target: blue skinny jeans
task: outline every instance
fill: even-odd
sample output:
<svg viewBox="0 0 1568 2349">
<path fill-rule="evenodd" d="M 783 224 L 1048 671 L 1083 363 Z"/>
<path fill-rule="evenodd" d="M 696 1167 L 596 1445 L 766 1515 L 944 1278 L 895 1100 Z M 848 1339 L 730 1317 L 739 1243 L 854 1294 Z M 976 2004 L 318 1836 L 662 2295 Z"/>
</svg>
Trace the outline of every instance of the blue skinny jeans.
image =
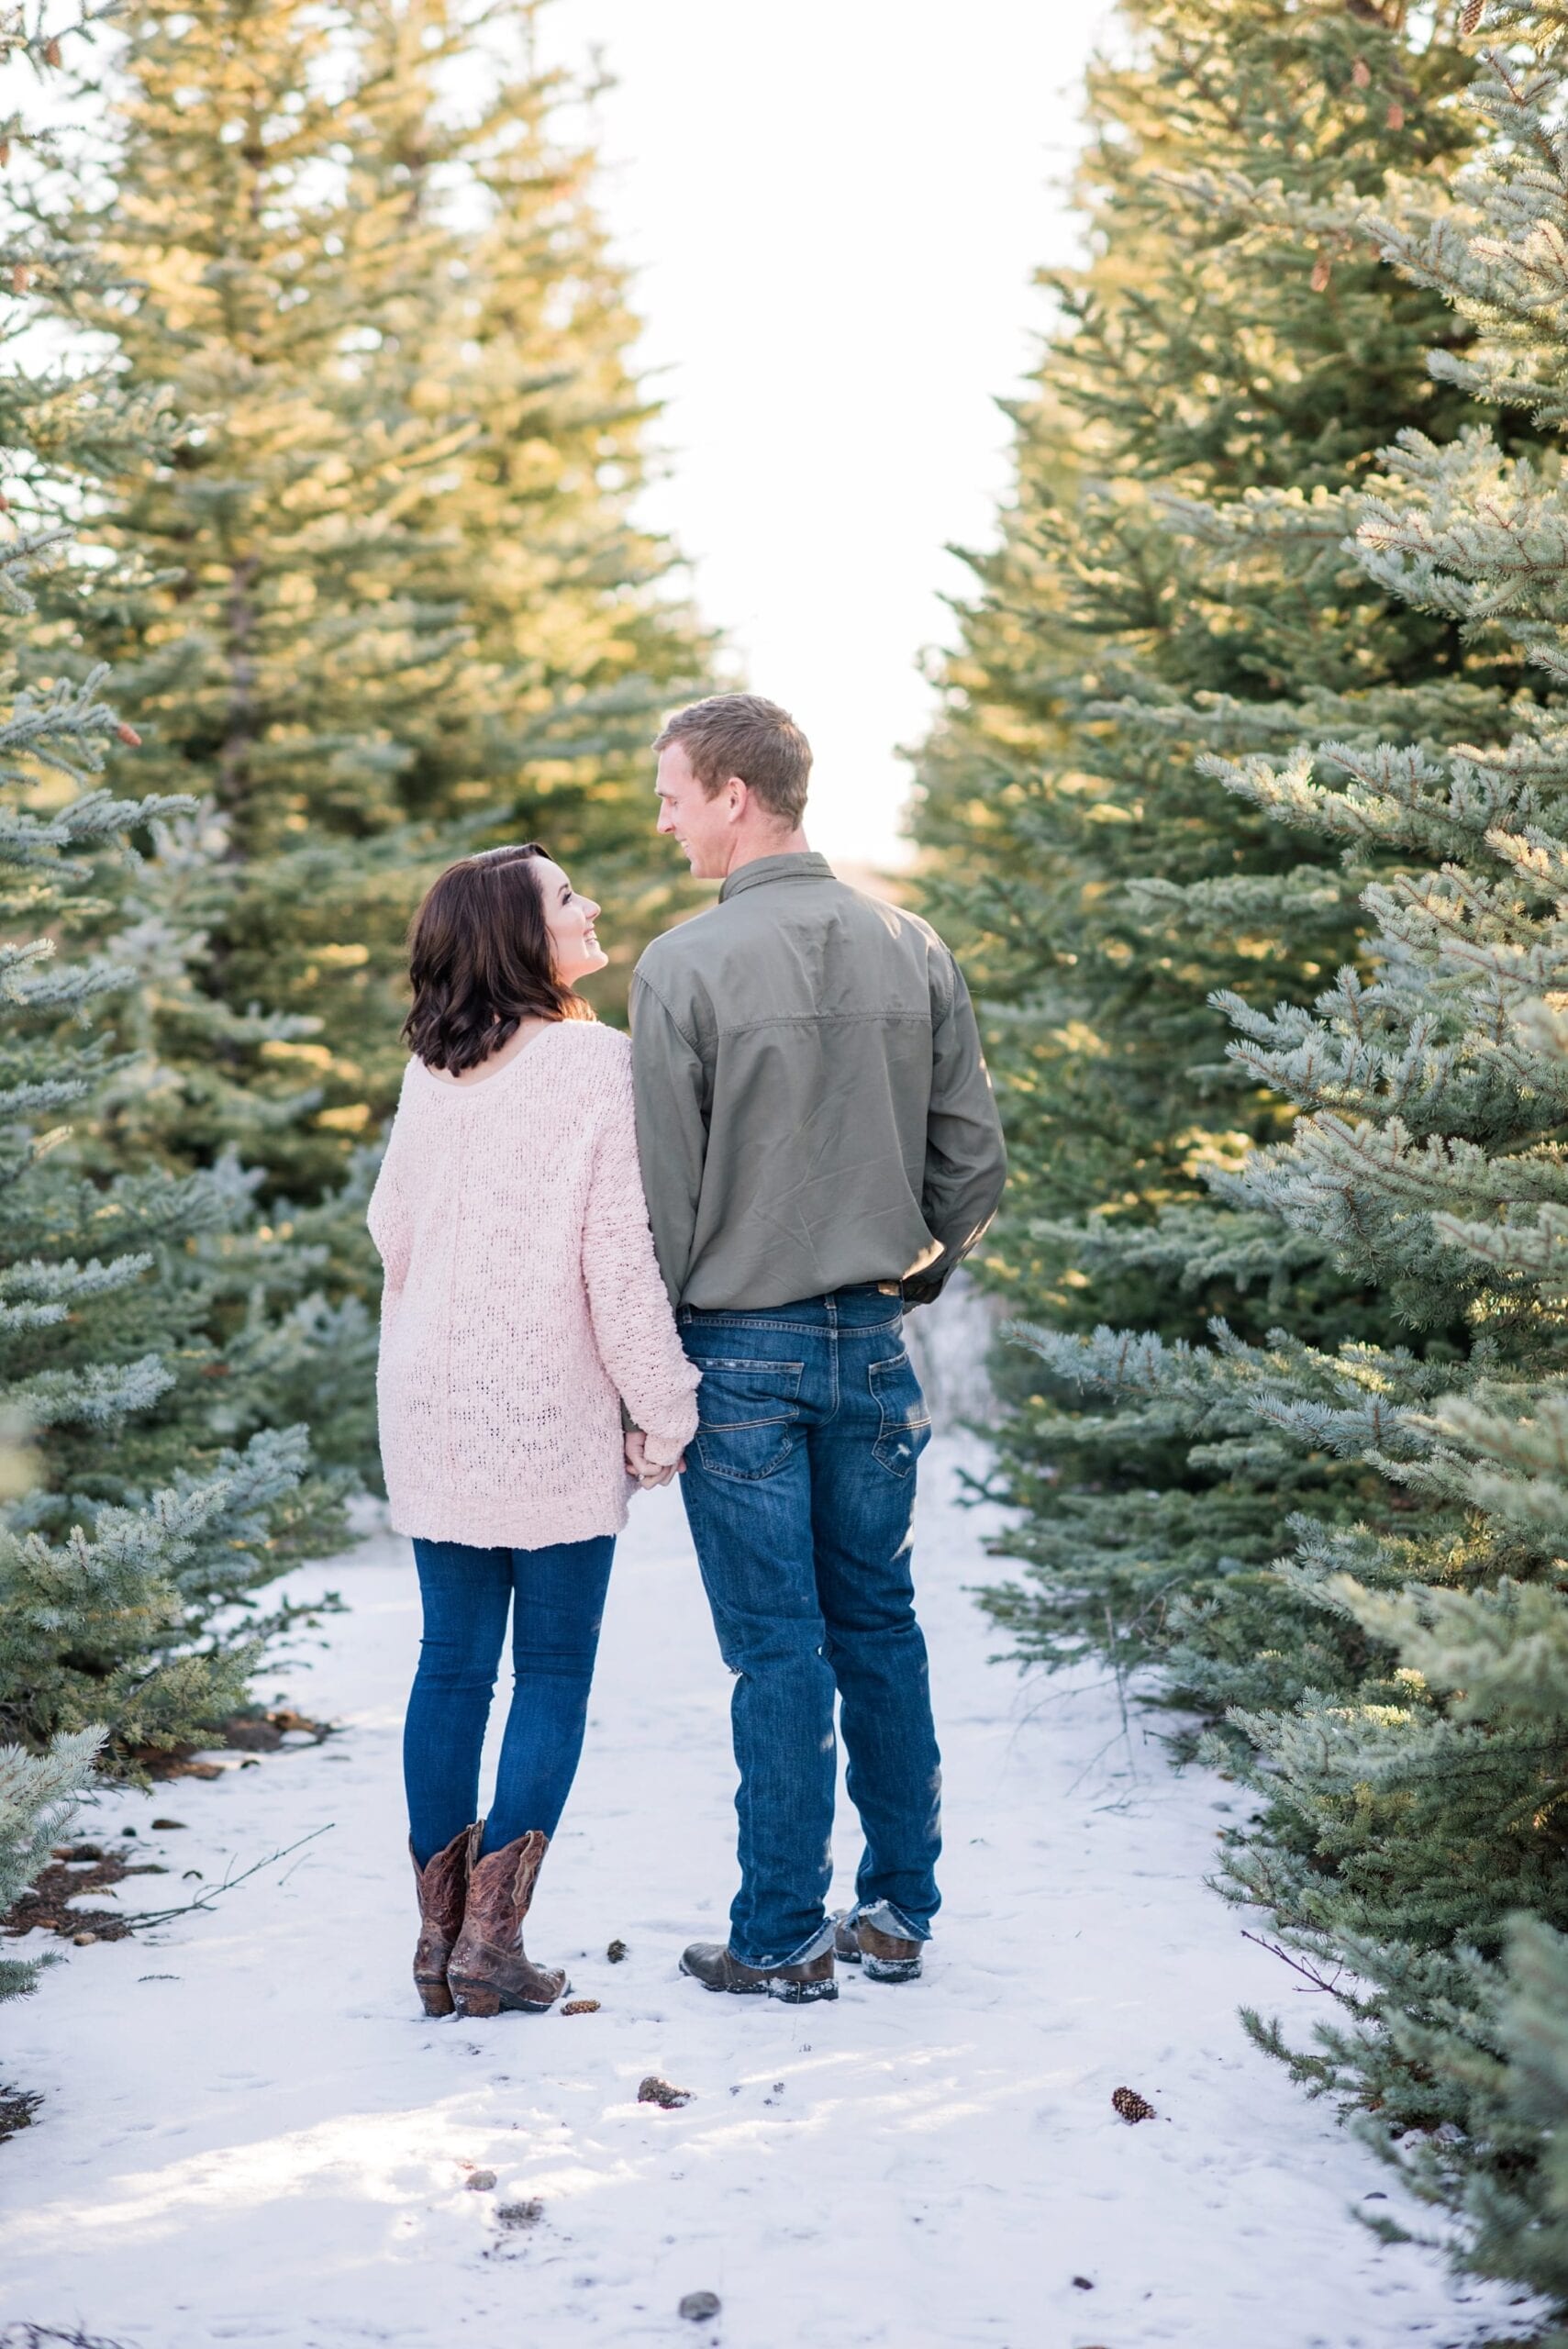
<svg viewBox="0 0 1568 2349">
<path fill-rule="evenodd" d="M 578 1766 L 615 1540 L 606 1536 L 529 1550 L 415 1540 L 414 1546 L 424 1610 L 420 1657 L 405 1723 L 404 1768 L 413 1849 L 421 1867 L 479 1816 L 478 1785 L 483 1742 L 509 1612 L 512 1619 L 514 1687 L 482 1850 L 492 1853 L 534 1829 L 553 1836 Z"/>
</svg>

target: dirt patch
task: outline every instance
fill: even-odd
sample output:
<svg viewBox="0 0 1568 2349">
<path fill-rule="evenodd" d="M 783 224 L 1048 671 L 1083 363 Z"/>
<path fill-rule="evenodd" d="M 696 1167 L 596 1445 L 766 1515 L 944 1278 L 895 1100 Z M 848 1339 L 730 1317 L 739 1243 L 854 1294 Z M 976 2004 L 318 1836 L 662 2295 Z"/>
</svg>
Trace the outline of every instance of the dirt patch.
<svg viewBox="0 0 1568 2349">
<path fill-rule="evenodd" d="M 536 2226 L 543 2217 L 545 2206 L 542 2200 L 536 2199 L 495 2207 L 494 2215 L 498 2226 L 509 2232 L 518 2232 Z"/>
<path fill-rule="evenodd" d="M 249 1712 L 229 1717 L 222 1725 L 225 1743 L 231 1748 L 257 1752 L 277 1751 L 287 1742 L 298 1747 L 306 1743 L 319 1744 L 335 1733 L 332 1725 L 309 1717 L 289 1707 L 265 1711 Z"/>
<path fill-rule="evenodd" d="M 0 2087 L 0 2143 L 5 2142 L 32 2122 L 42 2101 L 39 2093 Z"/>
<path fill-rule="evenodd" d="M 217 1746 L 255 1753 L 278 1752 L 285 1747 L 302 1748 L 306 1744 L 319 1745 L 335 1733 L 332 1726 L 288 1708 L 236 1714 L 217 1724 L 214 1735 L 202 1746 L 189 1744 L 168 1748 L 134 1748 L 126 1757 L 139 1774 L 156 1782 L 183 1778 L 213 1779 L 222 1776 L 225 1765 L 202 1759 L 203 1752 Z"/>
<path fill-rule="evenodd" d="M 135 1753 L 129 1757 L 136 1765 L 138 1772 L 157 1782 L 186 1778 L 215 1780 L 224 1776 L 224 1765 L 197 1759 L 197 1749 Z"/>
<path fill-rule="evenodd" d="M 98 1940 L 118 1940 L 132 1932 L 136 1920 L 112 1909 L 72 1906 L 84 1896 L 135 1876 L 170 1873 L 161 1863 L 129 1862 L 112 1850 L 91 1842 L 56 1846 L 50 1862 L 39 1871 L 32 1884 L 0 1919 L 0 1933 L 13 1938 L 41 1928 L 65 1939 L 90 1932 Z"/>
</svg>

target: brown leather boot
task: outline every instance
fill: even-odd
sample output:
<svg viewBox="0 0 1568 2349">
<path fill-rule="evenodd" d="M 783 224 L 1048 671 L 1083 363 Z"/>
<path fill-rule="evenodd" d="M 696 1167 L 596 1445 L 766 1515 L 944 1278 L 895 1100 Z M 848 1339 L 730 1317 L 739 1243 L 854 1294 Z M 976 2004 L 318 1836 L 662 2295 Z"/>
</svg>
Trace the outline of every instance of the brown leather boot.
<svg viewBox="0 0 1568 2349">
<path fill-rule="evenodd" d="M 501 1850 L 473 1860 L 462 1930 L 448 1963 L 448 1978 L 459 2015 L 488 2018 L 504 2010 L 539 2012 L 549 2009 L 569 1986 L 564 1972 L 535 1966 L 525 1953 L 522 1932 L 539 1868 L 548 1849 L 548 1837 L 532 1830 Z"/>
<path fill-rule="evenodd" d="M 886 1983 L 905 1982 L 919 1978 L 922 1968 L 924 1945 L 920 1941 L 892 1935 L 861 1919 L 837 1918 L 834 1947 L 836 1956 L 851 1964 L 861 1964 L 866 1979 Z"/>
<path fill-rule="evenodd" d="M 414 1980 L 428 2016 L 445 2017 L 454 2010 L 448 1981 L 448 1962 L 462 1926 L 470 1869 L 480 1831 L 477 1826 L 465 1829 L 421 1868 L 409 1843 L 420 1912 L 420 1930 L 413 1965 Z"/>
<path fill-rule="evenodd" d="M 679 1969 L 711 1991 L 742 1995 L 770 1995 L 788 2003 L 806 2003 L 838 1998 L 832 1950 L 803 1962 L 768 1969 L 756 1969 L 738 1959 L 726 1944 L 696 1943 L 685 1948 Z"/>
</svg>

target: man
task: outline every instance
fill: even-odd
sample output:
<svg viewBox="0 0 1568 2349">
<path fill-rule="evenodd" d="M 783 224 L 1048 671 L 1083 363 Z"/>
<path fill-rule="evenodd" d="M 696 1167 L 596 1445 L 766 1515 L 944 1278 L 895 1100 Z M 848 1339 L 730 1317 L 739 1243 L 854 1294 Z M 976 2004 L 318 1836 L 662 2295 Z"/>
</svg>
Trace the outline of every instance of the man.
<svg viewBox="0 0 1568 2349">
<path fill-rule="evenodd" d="M 757 696 L 724 694 L 679 711 L 658 737 L 659 831 L 678 840 L 696 876 L 723 881 L 717 904 L 654 941 L 638 964 L 630 1000 L 639 1144 L 656 1247 L 687 1353 L 701 1369 L 700 1423 L 682 1488 L 722 1653 L 737 1677 L 732 1707 L 740 1875 L 727 1944 L 693 1943 L 681 1964 L 711 1990 L 833 1998 L 835 1951 L 884 1982 L 917 1976 L 938 1902 L 940 1765 L 909 1564 L 916 1462 L 929 1435 L 929 1416 L 901 1335 L 903 1305 L 929 1301 L 995 1212 L 1006 1173 L 1001 1133 L 968 994 L 952 957 L 928 924 L 840 884 L 802 830 L 812 752 L 787 712 Z M 834 1692 L 865 1842 L 854 1907 L 840 1920 L 826 1916 L 835 1787 Z"/>
</svg>

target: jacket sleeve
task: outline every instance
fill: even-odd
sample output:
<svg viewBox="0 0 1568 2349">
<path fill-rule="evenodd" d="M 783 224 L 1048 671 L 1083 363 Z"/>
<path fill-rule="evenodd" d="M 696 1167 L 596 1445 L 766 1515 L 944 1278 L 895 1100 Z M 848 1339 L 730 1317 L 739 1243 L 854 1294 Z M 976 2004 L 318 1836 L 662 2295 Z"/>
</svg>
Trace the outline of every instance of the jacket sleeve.
<svg viewBox="0 0 1568 2349">
<path fill-rule="evenodd" d="M 656 1259 L 639 1164 L 630 1070 L 619 1060 L 595 1144 L 582 1244 L 582 1266 L 595 1336 L 601 1358 L 633 1422 L 646 1433 L 648 1457 L 658 1465 L 673 1464 L 695 1434 L 697 1423 L 695 1394 L 700 1374 L 683 1351 Z"/>
<path fill-rule="evenodd" d="M 903 1283 L 906 1300 L 913 1305 L 933 1301 L 960 1260 L 980 1240 L 1000 1204 L 1007 1171 L 999 1114 L 984 1059 L 973 1009 L 962 974 L 950 956 L 946 961 L 951 986 L 934 1020 L 932 1080 L 928 1121 L 922 1211 L 927 1226 L 941 1244 L 941 1255 Z"/>
<path fill-rule="evenodd" d="M 705 1109 L 706 1077 L 700 1056 L 667 1006 L 639 972 L 633 978 L 630 1005 L 637 1141 L 657 1257 L 671 1303 L 679 1304 L 690 1274 L 707 1142 Z"/>
<path fill-rule="evenodd" d="M 406 1282 L 412 1254 L 413 1218 L 405 1183 L 407 1138 L 400 1110 L 395 1118 L 366 1213 L 367 1224 L 384 1267 L 383 1313 L 387 1314 L 395 1308 Z"/>
</svg>

